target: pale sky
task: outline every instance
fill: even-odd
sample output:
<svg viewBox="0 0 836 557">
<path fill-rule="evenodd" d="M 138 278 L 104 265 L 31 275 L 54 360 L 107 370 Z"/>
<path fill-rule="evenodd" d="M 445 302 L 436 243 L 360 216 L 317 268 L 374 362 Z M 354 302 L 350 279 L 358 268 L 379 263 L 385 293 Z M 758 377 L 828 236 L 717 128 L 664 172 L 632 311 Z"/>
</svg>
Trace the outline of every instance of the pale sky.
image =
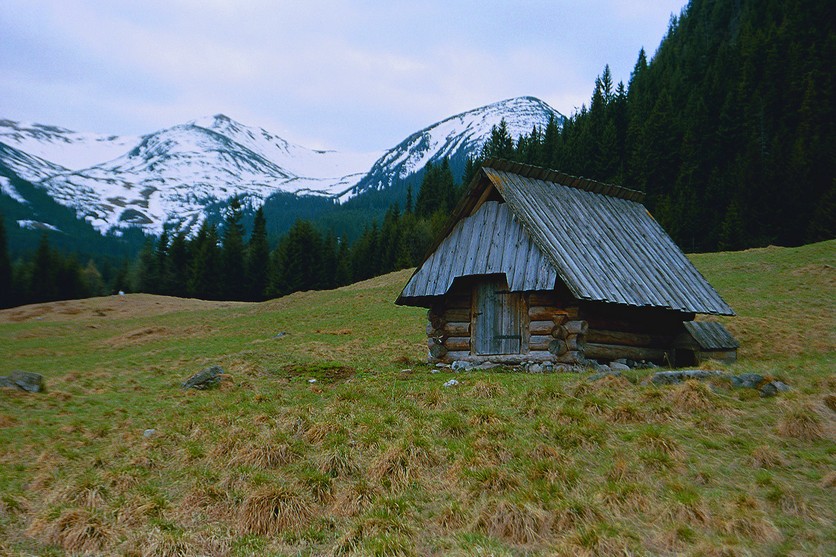
<svg viewBox="0 0 836 557">
<path fill-rule="evenodd" d="M 160 0 L 3 0 L 0 9 L 0 118 L 58 125 L 70 129 L 120 135 L 142 134 L 220 112 L 248 125 L 259 126 L 303 146 L 355 152 L 391 148 L 410 134 L 445 117 L 510 97 L 534 95 L 567 116 L 589 100 L 595 79 L 609 63 L 615 80 L 627 82 L 641 46 L 651 58 L 666 31 L 671 14 L 679 15 L 687 0 L 418 1 Z"/>
</svg>

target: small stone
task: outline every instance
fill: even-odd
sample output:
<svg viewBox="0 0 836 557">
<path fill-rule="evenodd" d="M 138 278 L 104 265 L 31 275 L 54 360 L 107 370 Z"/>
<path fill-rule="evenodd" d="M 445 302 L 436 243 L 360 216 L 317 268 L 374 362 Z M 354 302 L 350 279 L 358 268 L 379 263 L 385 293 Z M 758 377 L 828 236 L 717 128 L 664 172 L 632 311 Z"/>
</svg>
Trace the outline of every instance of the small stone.
<svg viewBox="0 0 836 557">
<path fill-rule="evenodd" d="M 614 361 L 609 364 L 608 368 L 614 371 L 627 371 L 631 369 L 626 363 L 622 363 L 618 361 Z"/>
<path fill-rule="evenodd" d="M 773 386 L 774 385 L 778 392 L 787 392 L 791 390 L 790 386 L 780 381 L 777 380 L 772 382 Z"/>
<path fill-rule="evenodd" d="M 314 378 L 310 378 L 312 379 L 308 379 L 308 383 L 312 384 L 317 382 L 318 381 Z"/>
<path fill-rule="evenodd" d="M 614 360 L 614 363 L 622 364 L 623 365 L 628 365 L 628 360 L 624 358 L 621 358 Z"/>
<path fill-rule="evenodd" d="M 273 338 L 281 338 L 287 335 L 288 333 L 284 331 L 281 331 L 276 334 L 275 334 Z"/>
<path fill-rule="evenodd" d="M 554 372 L 554 364 L 551 362 L 546 361 L 548 362 L 543 362 L 542 367 L 544 373 L 550 373 Z"/>
<path fill-rule="evenodd" d="M 539 364 L 535 363 L 528 366 L 528 372 L 534 374 L 538 374 L 543 372 L 543 367 Z"/>
<path fill-rule="evenodd" d="M 156 429 L 155 429 L 151 428 L 153 429 L 148 429 L 144 430 L 143 435 L 145 438 L 149 438 L 155 434 L 156 433 Z"/>
<path fill-rule="evenodd" d="M 500 365 L 495 363 L 489 362 L 484 362 L 478 366 L 478 369 L 485 370 L 494 368 L 499 366 Z"/>
<path fill-rule="evenodd" d="M 437 374 L 441 372 L 437 369 L 431 369 L 430 372 L 432 374 Z"/>
<path fill-rule="evenodd" d="M 10 372 L 9 376 L 0 377 L 0 387 L 17 388 L 29 392 L 36 393 L 44 390 L 44 382 L 41 374 L 17 370 Z"/>
<path fill-rule="evenodd" d="M 452 363 L 451 367 L 454 372 L 465 371 L 474 366 L 472 363 L 465 361 L 457 360 Z"/>
<path fill-rule="evenodd" d="M 458 385 L 459 385 L 459 381 L 458 381 L 455 379 L 450 379 L 450 380 L 444 383 L 443 386 L 446 387 L 452 387 Z"/>
<path fill-rule="evenodd" d="M 743 388 L 751 388 L 756 389 L 763 383 L 765 378 L 762 375 L 754 373 L 746 373 L 730 377 L 730 381 L 734 387 Z"/>
<path fill-rule="evenodd" d="M 195 374 L 184 382 L 183 381 L 182 388 L 184 389 L 193 388 L 203 390 L 216 386 L 220 383 L 225 371 L 219 366 L 215 365 L 206 368 Z"/>
<path fill-rule="evenodd" d="M 406 368 L 408 369 L 402 369 L 401 368 L 400 373 L 407 374 L 412 373 L 413 370 L 410 368 Z"/>
<path fill-rule="evenodd" d="M 760 396 L 764 398 L 771 397 L 777 395 L 778 391 L 776 387 L 772 381 L 763 385 L 759 388 Z"/>
</svg>

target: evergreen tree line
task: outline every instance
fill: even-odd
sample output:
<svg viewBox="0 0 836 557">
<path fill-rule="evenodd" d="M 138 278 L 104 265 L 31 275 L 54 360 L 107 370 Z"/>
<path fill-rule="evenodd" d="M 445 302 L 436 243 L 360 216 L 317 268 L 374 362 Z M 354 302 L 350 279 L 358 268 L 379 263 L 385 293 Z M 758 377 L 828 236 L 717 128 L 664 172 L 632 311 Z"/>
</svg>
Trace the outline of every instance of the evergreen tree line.
<svg viewBox="0 0 836 557">
<path fill-rule="evenodd" d="M 680 246 L 689 251 L 737 249 L 770 244 L 797 245 L 836 236 L 836 206 L 833 78 L 834 42 L 833 20 L 828 2 L 805 0 L 692 0 L 678 19 L 674 18 L 652 62 L 641 49 L 628 84 L 614 84 L 608 65 L 596 80 L 590 103 L 560 125 L 554 121 L 514 140 L 503 123 L 496 127 L 481 156 L 468 162 L 464 183 L 468 183 L 483 158 L 498 157 L 546 167 L 646 192 L 646 206 Z"/>
<path fill-rule="evenodd" d="M 6 308 L 24 304 L 90 297 L 104 294 L 107 289 L 106 282 L 95 263 L 91 260 L 82 265 L 75 255 L 64 255 L 50 246 L 47 235 L 43 235 L 36 250 L 30 258 L 19 258 L 13 262 L 10 259 L 4 221 L 0 214 L 0 308 Z M 123 270 L 122 278 L 127 279 L 127 264 Z"/>
<path fill-rule="evenodd" d="M 0 215 L 0 307 L 111 294 L 122 291 L 222 300 L 259 301 L 302 290 L 333 288 L 399 269 L 415 266 L 421 259 L 457 201 L 458 191 L 447 158 L 436 164 L 428 163 L 416 201 L 409 189 L 403 211 L 397 203 L 388 209 L 381 223 L 372 222 L 352 245 L 330 232 L 322 233 L 310 221 L 298 219 L 272 250 L 268 241 L 268 225 L 263 209 L 256 210 L 249 235 L 244 231 L 242 207 L 236 199 L 229 204 L 221 227 L 205 221 L 194 236 L 164 231 L 159 238 L 149 238 L 135 260 L 127 261 L 104 277 L 92 260 L 82 267 L 75 256 L 65 256 L 50 248 L 47 235 L 42 236 L 38 250 L 30 257 L 10 262 L 4 226 Z"/>
<path fill-rule="evenodd" d="M 436 164 L 428 163 L 415 201 L 409 189 L 403 211 L 397 203 L 388 209 L 381 223 L 372 222 L 352 245 L 330 232 L 322 232 L 309 221 L 298 219 L 271 251 L 267 236 L 268 224 L 262 209 L 257 210 L 248 239 L 242 224 L 242 209 L 236 200 L 232 202 L 220 227 L 205 222 L 191 239 L 181 232 L 171 237 L 166 231 L 157 240 L 149 240 L 139 255 L 135 266 L 135 289 L 141 292 L 208 299 L 259 301 L 302 290 L 314 290 L 334 288 L 395 270 L 414 266 L 421 260 L 435 235 L 446 221 L 460 194 L 446 158 Z"/>
</svg>

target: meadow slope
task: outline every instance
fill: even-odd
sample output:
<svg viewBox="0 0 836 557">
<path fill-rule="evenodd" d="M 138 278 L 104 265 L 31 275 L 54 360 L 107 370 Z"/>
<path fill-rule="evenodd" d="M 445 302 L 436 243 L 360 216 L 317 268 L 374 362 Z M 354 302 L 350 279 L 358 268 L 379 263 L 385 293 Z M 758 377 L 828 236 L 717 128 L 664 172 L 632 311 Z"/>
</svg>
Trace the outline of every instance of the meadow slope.
<svg viewBox="0 0 836 557">
<path fill-rule="evenodd" d="M 762 399 L 755 392 L 694 383 L 662 388 L 641 384 L 648 371 L 592 383 L 582 374 L 535 375 L 503 370 L 455 374 L 459 386 L 443 388 L 452 372 L 433 373 L 425 363 L 424 311 L 392 304 L 410 272 L 402 271 L 332 291 L 299 293 L 260 304 L 198 301 L 134 294 L 0 310 L 0 375 L 19 369 L 44 374 L 48 392 L 36 395 L 0 388 L 0 555 L 654 555 L 819 555 L 836 554 L 836 321 L 836 240 L 797 248 L 770 248 L 692 256 L 694 263 L 739 314 L 723 321 L 741 341 L 740 361 L 725 370 L 773 375 L 794 387 L 791 392 Z M 216 390 L 182 391 L 179 384 L 202 367 L 219 363 L 230 376 Z"/>
</svg>

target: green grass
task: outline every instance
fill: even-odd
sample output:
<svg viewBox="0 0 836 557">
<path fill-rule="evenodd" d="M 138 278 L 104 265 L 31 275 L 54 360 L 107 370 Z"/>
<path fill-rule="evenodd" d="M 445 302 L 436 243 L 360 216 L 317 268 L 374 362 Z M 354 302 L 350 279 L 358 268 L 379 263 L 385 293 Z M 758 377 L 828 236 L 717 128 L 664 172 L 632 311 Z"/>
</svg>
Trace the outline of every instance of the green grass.
<svg viewBox="0 0 836 557">
<path fill-rule="evenodd" d="M 778 377 L 793 386 L 792 392 L 770 399 L 694 384 L 660 388 L 639 384 L 646 372 L 631 372 L 629 381 L 588 382 L 581 375 L 509 373 L 505 370 L 457 374 L 460 386 L 443 388 L 451 373 L 432 374 L 425 361 L 424 311 L 392 304 L 409 275 L 407 270 L 334 291 L 301 293 L 261 304 L 212 304 L 136 295 L 0 311 L 0 374 L 18 368 L 44 374 L 49 392 L 37 395 L 0 390 L 0 554 L 233 555 L 418 555 L 833 554 L 836 550 L 836 446 L 834 442 L 836 241 L 797 248 L 774 248 L 692 256 L 697 266 L 739 314 L 724 321 L 742 342 L 741 361 L 725 368 L 734 373 L 753 371 Z M 178 385 L 192 373 L 217 362 L 232 377 L 215 390 L 183 392 Z"/>
</svg>

